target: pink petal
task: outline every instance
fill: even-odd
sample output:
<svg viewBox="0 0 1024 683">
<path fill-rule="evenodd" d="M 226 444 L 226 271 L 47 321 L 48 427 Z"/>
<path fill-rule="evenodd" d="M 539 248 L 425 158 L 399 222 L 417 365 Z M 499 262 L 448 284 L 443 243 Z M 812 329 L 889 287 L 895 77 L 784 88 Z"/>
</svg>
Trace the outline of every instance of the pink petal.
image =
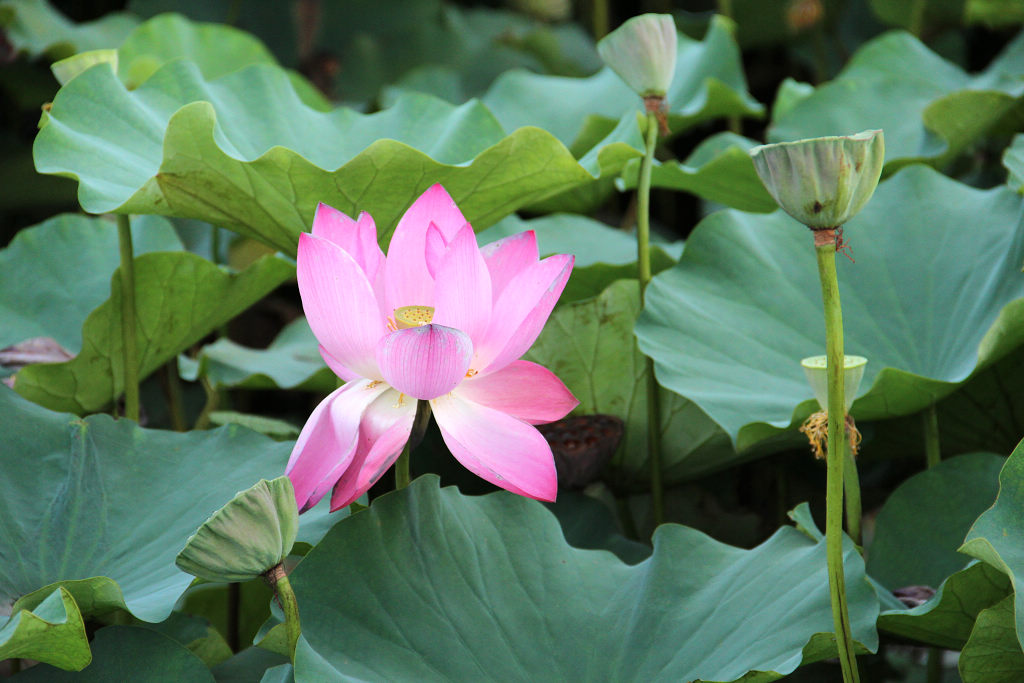
<svg viewBox="0 0 1024 683">
<path fill-rule="evenodd" d="M 344 381 L 349 382 L 355 380 L 362 379 L 361 375 L 347 367 L 329 353 L 322 344 L 317 346 L 321 356 L 331 371 Z"/>
<path fill-rule="evenodd" d="M 318 341 L 333 358 L 359 376 L 375 379 L 380 377 L 375 360 L 375 347 L 386 330 L 374 292 L 363 270 L 348 252 L 327 240 L 304 233 L 299 238 L 297 261 L 297 280 L 307 320 Z"/>
<path fill-rule="evenodd" d="M 365 212 L 360 213 L 358 220 L 354 221 L 344 213 L 323 203 L 319 202 L 313 222 L 312 234 L 335 243 L 351 255 L 364 271 L 370 284 L 376 280 L 378 272 L 384 261 L 384 255 L 378 244 L 375 224 L 371 216 Z"/>
<path fill-rule="evenodd" d="M 467 222 L 443 186 L 434 185 L 425 192 L 413 203 L 400 220 L 390 243 L 387 259 L 384 268 L 386 293 L 389 310 L 412 305 L 433 306 L 433 282 L 426 265 L 425 255 L 427 230 L 432 222 L 436 225 L 447 243 Z"/>
<path fill-rule="evenodd" d="M 304 511 L 315 505 L 334 484 L 352 460 L 356 452 L 360 421 L 365 410 L 388 387 L 380 382 L 374 387 L 371 382 L 365 380 L 347 384 L 332 393 L 317 406 L 307 421 L 296 442 L 286 468 L 286 473 L 292 481 L 299 510 Z"/>
<path fill-rule="evenodd" d="M 547 320 L 571 273 L 575 257 L 567 255 L 553 255 L 525 269 L 512 278 L 495 303 L 490 325 L 477 353 L 476 361 L 482 373 L 495 372 L 523 355 L 533 344 Z"/>
<path fill-rule="evenodd" d="M 425 260 L 429 274 L 436 282 L 437 278 L 437 272 L 447 250 L 448 243 L 440 229 L 433 223 L 431 223 L 427 232 L 425 244 Z"/>
<path fill-rule="evenodd" d="M 481 251 L 491 276 L 493 297 L 495 302 L 513 277 L 523 270 L 537 262 L 539 258 L 536 236 L 533 230 L 529 230 L 509 236 L 481 247 Z"/>
<path fill-rule="evenodd" d="M 450 242 L 438 268 L 435 284 L 434 323 L 463 330 L 475 344 L 482 340 L 490 322 L 492 305 L 491 284 L 489 272 L 478 247 L 472 227 L 467 224 Z"/>
<path fill-rule="evenodd" d="M 473 346 L 468 336 L 460 330 L 434 324 L 429 324 L 393 332 L 382 338 L 377 349 L 377 360 L 385 381 L 400 392 L 416 399 L 431 399 L 451 391 L 464 379 L 472 358 Z"/>
<path fill-rule="evenodd" d="M 351 463 L 335 486 L 331 500 L 331 511 L 347 506 L 368 491 L 399 456 L 409 437 L 417 406 L 416 400 L 401 397 L 398 391 L 392 389 L 381 395 L 365 412 L 360 427 L 359 444 Z"/>
<path fill-rule="evenodd" d="M 541 424 L 555 421 L 566 415 L 580 403 L 560 379 L 547 368 L 528 361 L 518 360 L 493 373 L 468 379 L 458 387 L 458 396 L 508 414 L 532 424 Z"/>
<path fill-rule="evenodd" d="M 456 392 L 431 401 L 432 410 L 446 444 L 456 458 L 468 469 L 482 478 L 511 492 L 540 500 L 553 501 L 557 493 L 557 476 L 550 446 L 536 428 L 503 412 L 464 399 Z"/>
</svg>

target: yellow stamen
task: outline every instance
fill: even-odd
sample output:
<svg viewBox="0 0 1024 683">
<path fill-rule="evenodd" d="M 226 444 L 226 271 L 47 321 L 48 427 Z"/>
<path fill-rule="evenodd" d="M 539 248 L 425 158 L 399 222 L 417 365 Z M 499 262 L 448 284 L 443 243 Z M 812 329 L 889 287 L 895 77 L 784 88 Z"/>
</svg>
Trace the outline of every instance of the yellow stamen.
<svg viewBox="0 0 1024 683">
<path fill-rule="evenodd" d="M 811 414 L 798 430 L 806 435 L 811 446 L 815 459 L 825 459 L 827 452 L 828 428 L 828 419 L 826 411 L 821 411 Z M 845 423 L 847 437 L 851 454 L 857 456 L 862 437 L 851 415 L 847 415 Z"/>
<path fill-rule="evenodd" d="M 395 309 L 394 314 L 397 329 L 407 329 L 431 323 L 435 310 L 432 306 L 405 306 Z"/>
<path fill-rule="evenodd" d="M 404 400 L 405 396 L 404 393 L 400 393 L 397 402 L 393 406 L 393 408 L 401 408 L 404 404 Z"/>
<path fill-rule="evenodd" d="M 372 389 L 384 382 L 381 380 L 373 380 L 364 388 L 368 389 Z"/>
<path fill-rule="evenodd" d="M 471 378 L 478 374 L 478 371 L 477 371 L 473 369 L 468 369 L 465 375 L 466 378 Z"/>
</svg>

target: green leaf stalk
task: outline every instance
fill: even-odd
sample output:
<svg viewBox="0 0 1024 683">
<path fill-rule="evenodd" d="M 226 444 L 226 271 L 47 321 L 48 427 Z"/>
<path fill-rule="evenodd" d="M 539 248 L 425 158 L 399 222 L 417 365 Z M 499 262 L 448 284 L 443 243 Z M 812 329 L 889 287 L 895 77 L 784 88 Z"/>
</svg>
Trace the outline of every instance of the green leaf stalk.
<svg viewBox="0 0 1024 683">
<path fill-rule="evenodd" d="M 409 485 L 411 480 L 410 463 L 412 450 L 416 448 L 422 440 L 429 424 L 431 414 L 429 401 L 419 399 L 409 439 L 395 464 L 395 477 L 396 489 L 402 489 Z"/>
<path fill-rule="evenodd" d="M 138 423 L 140 410 L 139 387 L 139 368 L 136 333 L 136 319 L 134 258 L 129 216 L 121 214 L 117 216 L 120 254 L 120 274 L 122 294 L 121 301 L 123 353 L 123 369 L 125 404 L 125 416 Z"/>
</svg>

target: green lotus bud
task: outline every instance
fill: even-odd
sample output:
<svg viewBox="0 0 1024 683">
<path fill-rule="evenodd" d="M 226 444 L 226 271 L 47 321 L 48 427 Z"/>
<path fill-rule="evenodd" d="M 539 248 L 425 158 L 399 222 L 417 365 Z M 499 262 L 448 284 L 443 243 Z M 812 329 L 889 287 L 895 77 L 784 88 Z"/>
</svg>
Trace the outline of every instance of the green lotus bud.
<svg viewBox="0 0 1024 683">
<path fill-rule="evenodd" d="M 116 74 L 118 67 L 118 51 L 114 49 L 99 49 L 79 53 L 53 63 L 50 68 L 58 82 L 63 86 L 88 69 L 100 63 L 109 63 Z"/>
<path fill-rule="evenodd" d="M 297 534 L 299 522 L 293 487 L 289 478 L 284 476 L 270 481 L 261 480 L 251 488 L 237 494 L 230 502 L 215 512 L 188 540 L 176 559 L 176 565 L 183 571 L 206 580 L 220 582 L 246 581 L 260 576 L 280 563 L 291 550 Z"/>
<path fill-rule="evenodd" d="M 823 355 L 804 358 L 801 363 L 816 399 L 823 411 L 827 409 L 828 401 L 827 357 Z M 845 355 L 844 360 L 844 396 L 845 408 L 848 413 L 857 394 L 864 372 L 868 360 L 861 356 Z"/>
<path fill-rule="evenodd" d="M 602 59 L 640 96 L 664 98 L 670 86 L 674 75 L 677 56 L 677 32 L 673 17 L 665 14 L 645 14 L 630 19 L 598 42 L 597 49 Z"/>
<path fill-rule="evenodd" d="M 812 229 L 839 228 L 860 211 L 873 194 L 881 174 L 884 158 L 884 139 L 882 130 L 872 130 L 849 136 L 825 137 L 753 147 L 750 151 L 757 172 L 766 188 L 782 209 L 797 220 Z"/>
</svg>

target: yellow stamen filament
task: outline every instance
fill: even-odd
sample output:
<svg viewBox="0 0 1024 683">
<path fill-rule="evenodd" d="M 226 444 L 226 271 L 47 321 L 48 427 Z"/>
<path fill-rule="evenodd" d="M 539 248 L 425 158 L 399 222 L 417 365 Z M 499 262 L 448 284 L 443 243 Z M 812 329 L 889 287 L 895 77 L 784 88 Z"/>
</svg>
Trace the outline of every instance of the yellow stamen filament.
<svg viewBox="0 0 1024 683">
<path fill-rule="evenodd" d="M 381 380 L 373 380 L 364 388 L 367 389 L 371 389 L 383 383 L 383 381 Z"/>
<path fill-rule="evenodd" d="M 405 397 L 404 393 L 400 393 L 398 398 L 396 404 L 393 405 L 393 408 L 400 408 L 404 405 L 404 401 Z"/>
<path fill-rule="evenodd" d="M 465 375 L 466 378 L 471 378 L 478 374 L 478 371 L 477 371 L 473 369 L 468 369 Z"/>
<path fill-rule="evenodd" d="M 407 329 L 431 323 L 435 310 L 432 306 L 406 306 L 395 309 L 394 313 L 394 317 L 397 329 Z"/>
<path fill-rule="evenodd" d="M 809 416 L 798 430 L 806 435 L 811 446 L 815 459 L 825 459 L 827 452 L 828 430 L 828 419 L 826 411 L 819 411 Z M 851 415 L 847 415 L 845 427 L 851 454 L 857 456 L 862 437 Z"/>
</svg>

